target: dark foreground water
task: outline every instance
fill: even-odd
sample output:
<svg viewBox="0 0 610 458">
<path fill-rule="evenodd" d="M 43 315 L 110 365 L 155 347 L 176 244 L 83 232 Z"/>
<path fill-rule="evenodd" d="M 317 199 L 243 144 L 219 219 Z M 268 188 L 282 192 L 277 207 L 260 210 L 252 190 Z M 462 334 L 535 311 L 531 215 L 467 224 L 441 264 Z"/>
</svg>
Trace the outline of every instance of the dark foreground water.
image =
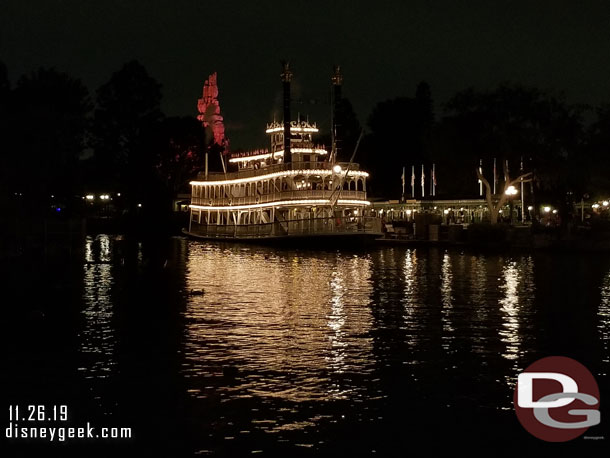
<svg viewBox="0 0 610 458">
<path fill-rule="evenodd" d="M 70 414 L 67 423 L 48 421 L 50 426 L 132 427 L 132 439 L 74 439 L 59 443 L 41 439 L 2 439 L 9 456 L 93 456 L 252 456 L 358 456 L 421 455 L 421 446 L 430 455 L 488 456 L 562 452 L 565 448 L 584 453 L 605 449 L 610 438 L 606 404 L 610 358 L 610 259 L 606 256 L 571 254 L 499 254 L 391 247 L 362 250 L 297 250 L 238 245 L 207 244 L 179 239 L 142 243 L 101 236 L 87 238 L 83 262 L 3 265 L 2 282 L 2 358 L 3 433 L 9 425 L 8 405 L 44 405 L 47 412 L 55 405 L 66 405 Z M 511 401 L 517 374 L 539 357 L 561 355 L 575 358 L 590 369 L 600 386 L 602 423 L 585 434 L 605 438 L 550 445 L 530 436 L 517 421 Z"/>
</svg>

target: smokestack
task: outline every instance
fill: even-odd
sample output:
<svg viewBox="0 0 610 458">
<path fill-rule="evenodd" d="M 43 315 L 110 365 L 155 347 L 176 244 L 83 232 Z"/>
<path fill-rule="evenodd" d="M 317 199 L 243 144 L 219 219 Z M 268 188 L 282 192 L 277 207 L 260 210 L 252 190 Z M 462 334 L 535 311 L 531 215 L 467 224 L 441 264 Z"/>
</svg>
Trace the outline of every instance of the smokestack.
<svg viewBox="0 0 610 458">
<path fill-rule="evenodd" d="M 290 70 L 288 62 L 282 62 L 283 70 L 281 77 L 283 84 L 283 121 L 284 135 L 283 139 L 284 143 L 284 163 L 291 162 L 290 140 L 291 136 L 290 133 L 291 113 L 290 100 L 291 96 L 290 94 L 292 74 Z"/>
<path fill-rule="evenodd" d="M 332 125 L 331 132 L 332 137 L 333 161 L 336 161 L 339 155 L 341 148 L 341 139 L 340 124 L 337 117 L 338 111 L 338 107 L 342 97 L 341 91 L 343 79 L 339 64 L 334 67 L 334 72 L 332 77 L 333 89 Z"/>
</svg>

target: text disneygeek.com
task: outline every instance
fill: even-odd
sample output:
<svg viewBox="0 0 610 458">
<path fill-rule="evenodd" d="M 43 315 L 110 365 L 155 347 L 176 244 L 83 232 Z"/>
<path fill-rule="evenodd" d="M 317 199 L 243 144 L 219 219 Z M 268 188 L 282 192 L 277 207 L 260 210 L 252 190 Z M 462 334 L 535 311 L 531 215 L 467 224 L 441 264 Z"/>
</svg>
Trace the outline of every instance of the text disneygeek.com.
<svg viewBox="0 0 610 458">
<path fill-rule="evenodd" d="M 64 442 L 71 439 L 131 439 L 133 430 L 129 427 L 94 427 L 88 422 L 83 426 L 79 427 L 67 426 L 48 426 L 49 422 L 57 423 L 68 421 L 68 408 L 64 405 L 45 406 L 41 405 L 29 405 L 25 406 L 11 405 L 9 409 L 9 423 L 5 430 L 5 438 L 16 440 L 24 439 L 45 440 L 51 442 Z"/>
</svg>

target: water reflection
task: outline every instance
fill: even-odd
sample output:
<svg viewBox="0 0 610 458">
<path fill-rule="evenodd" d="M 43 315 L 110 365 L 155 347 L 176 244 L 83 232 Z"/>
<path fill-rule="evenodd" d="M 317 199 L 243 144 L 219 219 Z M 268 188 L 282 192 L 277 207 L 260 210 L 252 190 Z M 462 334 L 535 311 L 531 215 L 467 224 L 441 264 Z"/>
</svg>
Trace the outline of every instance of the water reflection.
<svg viewBox="0 0 610 458">
<path fill-rule="evenodd" d="M 187 323 L 185 374 L 199 387 L 204 379 L 204 389 L 192 387 L 191 394 L 201 396 L 228 377 L 235 378 L 236 383 L 218 388 L 223 393 L 231 392 L 231 396 L 273 398 L 296 402 L 326 399 L 341 399 L 357 390 L 349 381 L 349 372 L 367 373 L 370 362 L 370 340 L 366 335 L 372 323 L 368 306 L 371 259 L 359 256 L 323 256 L 297 257 L 291 254 L 271 255 L 251 249 L 231 249 L 192 244 L 188 262 L 187 289 L 205 290 L 204 296 L 190 297 L 186 313 Z"/>
<path fill-rule="evenodd" d="M 106 234 L 95 237 L 88 236 L 86 240 L 85 249 L 83 305 L 82 314 L 84 318 L 84 326 L 78 335 L 80 342 L 79 350 L 83 357 L 83 365 L 77 369 L 83 374 L 84 378 L 93 381 L 110 377 L 113 373 L 116 363 L 114 354 L 116 341 L 114 328 L 112 324 L 113 314 L 113 305 L 111 299 L 111 293 L 114 283 L 111 261 L 111 240 Z M 94 397 L 102 407 L 103 402 L 101 394 L 94 392 Z"/>
<path fill-rule="evenodd" d="M 287 444 L 319 450 L 346 421 L 352 427 L 375 428 L 378 433 L 409 409 L 432 412 L 433 416 L 493 409 L 501 412 L 511 410 L 512 386 L 517 373 L 540 349 L 539 335 L 555 336 L 546 329 L 560 321 L 548 321 L 534 277 L 536 263 L 532 256 L 504 256 L 461 253 L 455 251 L 387 248 L 361 253 L 288 251 L 251 246 L 208 245 L 183 240 L 184 262 L 180 275 L 184 272 L 184 333 L 181 337 L 180 371 L 189 405 L 199 406 L 193 411 L 206 412 L 195 426 L 201 453 L 213 454 L 235 443 L 252 453 L 266 448 L 270 444 Z M 601 286 L 602 302 L 596 317 L 606 365 L 608 361 L 610 273 Z M 112 285 L 111 269 L 107 280 L 102 280 L 103 263 L 96 277 L 86 278 L 88 296 L 108 296 Z M 112 310 L 90 300 L 85 310 L 96 314 L 96 329 L 111 329 Z M 93 332 L 94 320 L 85 329 L 88 348 L 100 348 L 107 343 Z M 103 348 L 106 367 L 113 367 L 113 346 Z M 90 243 L 92 252 L 104 253 L 104 242 Z M 104 372 L 93 363 L 85 369 L 91 374 Z M 592 345 L 590 336 L 582 337 L 583 344 Z M 548 348 L 556 348 L 556 342 L 549 338 Z M 95 253 L 92 259 L 105 259 Z"/>
<path fill-rule="evenodd" d="M 503 314 L 503 329 L 498 332 L 502 340 L 506 345 L 506 351 L 501 355 L 507 359 L 513 360 L 518 357 L 521 340 L 519 333 L 519 296 L 518 292 L 519 280 L 520 276 L 516 261 L 511 261 L 504 266 L 502 274 L 503 283 L 500 287 L 504 294 L 504 296 L 499 302 L 501 306 L 500 310 Z"/>
<path fill-rule="evenodd" d="M 602 347 L 602 356 L 603 354 L 602 365 L 603 371 L 602 376 L 607 376 L 610 363 L 610 271 L 608 271 L 603 280 L 601 288 L 601 300 L 598 312 L 599 321 L 598 326 L 599 334 Z"/>
<path fill-rule="evenodd" d="M 443 257 L 441 271 L 441 298 L 442 310 L 443 348 L 449 351 L 451 344 L 450 342 L 453 338 L 452 334 L 454 330 L 451 319 L 451 314 L 453 307 L 452 287 L 453 279 L 450 257 L 448 253 L 445 253 Z"/>
</svg>

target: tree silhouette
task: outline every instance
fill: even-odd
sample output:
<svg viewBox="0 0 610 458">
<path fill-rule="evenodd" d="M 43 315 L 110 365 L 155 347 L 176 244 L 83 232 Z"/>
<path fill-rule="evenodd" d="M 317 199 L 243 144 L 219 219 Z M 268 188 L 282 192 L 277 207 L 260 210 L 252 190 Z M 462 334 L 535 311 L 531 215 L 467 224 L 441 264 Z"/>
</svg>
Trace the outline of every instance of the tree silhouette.
<svg viewBox="0 0 610 458">
<path fill-rule="evenodd" d="M 483 184 L 486 190 L 485 198 L 490 212 L 490 223 L 496 225 L 499 213 L 499 212 L 504 206 L 509 196 L 507 192 L 510 188 L 523 183 L 531 182 L 532 171 L 520 175 L 514 179 L 510 179 L 510 173 L 507 161 L 504 161 L 503 166 L 504 178 L 505 176 L 504 185 L 498 194 L 494 195 L 489 181 L 484 177 L 479 168 L 476 169 L 476 173 L 478 178 Z"/>
<path fill-rule="evenodd" d="M 197 173 L 201 170 L 204 163 L 205 142 L 204 130 L 200 122 L 193 117 L 171 117 L 164 120 L 161 125 L 158 145 L 157 170 L 172 195 L 182 192 L 190 192 L 188 182 L 196 177 Z"/>
<path fill-rule="evenodd" d="M 157 136 L 157 131 L 163 115 L 160 108 L 161 96 L 161 85 L 149 75 L 145 68 L 138 62 L 134 60 L 127 63 L 111 76 L 110 80 L 97 90 L 97 105 L 94 116 L 92 145 L 95 151 L 95 157 L 99 174 L 97 181 L 107 186 L 123 189 L 129 202 L 132 206 L 143 192 L 144 177 L 152 173 L 156 164 L 154 140 Z"/>
<path fill-rule="evenodd" d="M 471 172 L 482 158 L 487 168 L 496 157 L 498 165 L 507 160 L 517 164 L 523 156 L 526 171 L 532 172 L 538 195 L 557 196 L 565 194 L 575 181 L 566 178 L 570 176 L 570 160 L 580 152 L 583 134 L 582 108 L 567 103 L 562 96 L 556 96 L 534 88 L 517 85 L 503 84 L 491 91 L 479 92 L 471 88 L 458 93 L 446 104 L 446 114 L 435 136 L 437 145 L 436 152 L 440 161 L 448 160 L 451 164 L 451 173 L 463 192 L 469 189 L 476 189 L 476 175 Z"/>
<path fill-rule="evenodd" d="M 27 198 L 42 205 L 48 198 L 50 194 L 66 197 L 74 191 L 76 172 L 79 160 L 84 150 L 90 112 L 92 107 L 87 88 L 80 81 L 54 69 L 40 68 L 29 75 L 21 76 L 9 97 L 9 122 L 11 147 L 7 153 L 10 157 L 13 186 L 26 190 Z"/>
<path fill-rule="evenodd" d="M 581 178 L 587 185 L 586 191 L 595 199 L 607 198 L 610 188 L 610 156 L 607 151 L 610 151 L 610 105 L 602 105 L 596 109 L 596 119 L 592 124 L 587 132 L 588 136 L 588 144 L 586 145 L 585 152 L 580 158 L 577 169 L 580 173 Z"/>
<path fill-rule="evenodd" d="M 376 105 L 368 119 L 370 134 L 364 143 L 365 159 L 365 164 L 371 171 L 371 179 L 374 194 L 390 198 L 400 196 L 400 176 L 403 167 L 407 165 L 418 164 L 429 159 L 428 142 L 434 120 L 430 91 L 427 83 L 420 83 L 416 92 L 416 97 L 399 97 L 381 102 Z"/>
</svg>

